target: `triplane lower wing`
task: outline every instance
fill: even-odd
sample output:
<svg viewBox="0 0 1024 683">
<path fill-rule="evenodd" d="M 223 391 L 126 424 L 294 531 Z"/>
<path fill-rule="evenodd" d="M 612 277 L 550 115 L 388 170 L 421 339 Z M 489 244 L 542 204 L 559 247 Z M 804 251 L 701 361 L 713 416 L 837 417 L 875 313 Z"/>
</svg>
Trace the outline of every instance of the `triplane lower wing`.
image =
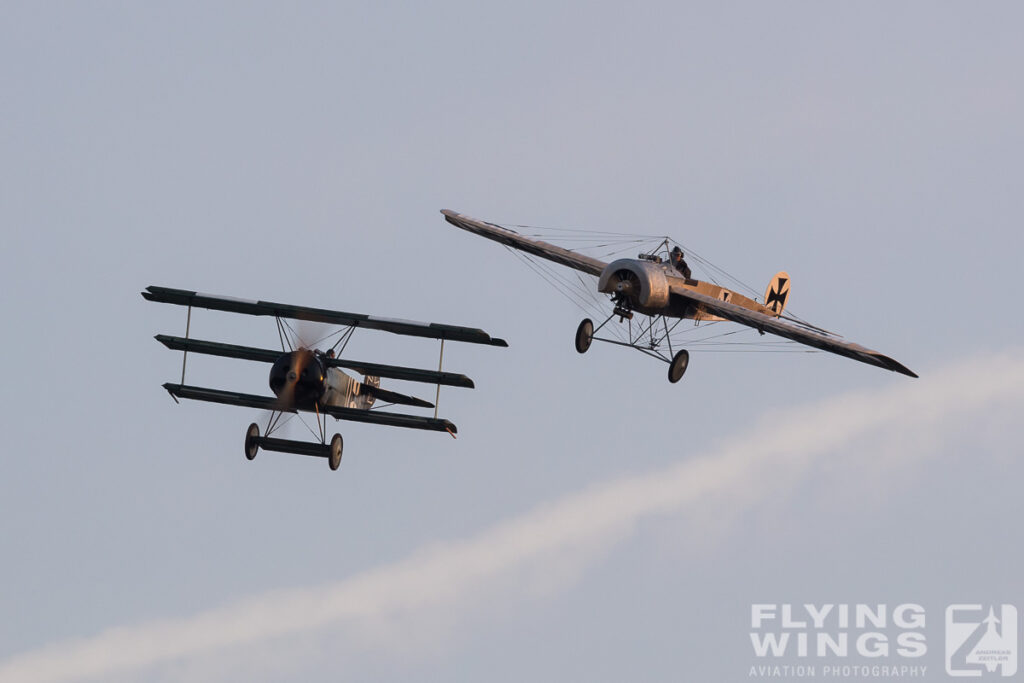
<svg viewBox="0 0 1024 683">
<path fill-rule="evenodd" d="M 507 343 L 476 328 L 401 320 L 315 308 L 202 294 L 192 291 L 150 286 L 141 295 L 148 300 L 185 306 L 189 309 L 184 337 L 159 334 L 155 338 L 169 349 L 183 351 L 181 382 L 163 384 L 172 397 L 253 408 L 271 412 L 263 436 L 255 422 L 249 426 L 245 441 L 245 456 L 252 460 L 260 449 L 325 457 L 333 471 L 339 467 L 344 443 L 339 433 L 327 441 L 326 417 L 396 427 L 446 432 L 455 437 L 458 428 L 449 420 L 437 417 L 436 403 L 442 385 L 472 389 L 475 383 L 465 375 L 442 371 L 445 340 L 507 347 Z M 338 357 L 357 328 L 385 331 L 396 334 L 437 339 L 441 341 L 438 370 L 421 369 Z M 184 384 L 188 352 L 271 364 L 269 383 L 274 396 L 262 396 Z M 275 318 L 281 350 L 251 347 L 190 338 L 191 308 L 200 308 Z M 306 348 L 286 320 L 291 319 L 340 325 L 337 342 L 327 351 Z M 272 437 L 273 432 L 284 424 L 283 415 L 304 412 L 316 414 L 319 442 L 296 441 Z M 379 387 L 381 377 L 436 385 L 435 403 Z M 433 417 L 383 411 L 375 408 L 375 402 L 435 409 Z M 362 382 L 342 371 L 342 367 L 364 374 Z"/>
<path fill-rule="evenodd" d="M 778 272 L 769 284 L 762 302 L 716 284 L 694 279 L 679 247 L 670 250 L 668 237 L 661 242 L 661 253 L 641 253 L 635 258 L 622 258 L 609 262 L 528 236 L 511 229 L 449 210 L 441 210 L 446 221 L 459 228 L 498 242 L 518 251 L 545 259 L 598 278 L 597 291 L 610 296 L 613 312 L 596 327 L 590 318 L 583 319 L 577 330 L 575 344 L 578 352 L 585 353 L 594 340 L 630 347 L 669 363 L 668 379 L 672 382 L 679 381 L 689 365 L 689 352 L 685 349 L 673 349 L 672 334 L 683 319 L 714 322 L 726 320 L 807 346 L 913 377 L 918 376 L 893 358 L 854 343 L 784 313 L 791 285 L 789 274 Z M 619 340 L 596 336 L 615 317 L 630 323 L 627 335 Z M 646 315 L 646 321 L 633 325 L 634 314 Z"/>
</svg>

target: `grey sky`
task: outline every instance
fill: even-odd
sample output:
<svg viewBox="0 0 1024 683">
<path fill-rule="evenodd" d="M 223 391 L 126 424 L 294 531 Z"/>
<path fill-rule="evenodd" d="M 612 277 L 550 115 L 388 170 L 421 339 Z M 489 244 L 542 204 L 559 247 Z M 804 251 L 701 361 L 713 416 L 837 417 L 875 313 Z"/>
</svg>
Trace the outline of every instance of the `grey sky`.
<svg viewBox="0 0 1024 683">
<path fill-rule="evenodd" d="M 793 275 L 792 307 L 804 317 L 899 359 L 923 376 L 998 352 L 1018 357 L 1022 328 L 1014 305 L 1024 209 L 1021 11 L 1015 4 L 653 4 L 630 8 L 587 3 L 302 5 L 47 6 L 7 4 L 1 32 L 0 210 L 5 237 L 0 264 L 4 320 L 4 476 L 0 478 L 0 666 L 24 653 L 129 625 L 198 615 L 273 591 L 325 586 L 405 561 L 433 545 L 476 539 L 493 525 L 590 488 L 682 465 L 751 430 L 765 416 L 857 391 L 884 392 L 914 381 L 826 355 L 695 354 L 684 382 L 670 387 L 659 363 L 602 346 L 579 358 L 570 340 L 581 313 L 502 249 L 446 225 L 437 210 L 451 208 L 501 222 L 671 234 L 758 288 L 781 268 Z M 750 602 L 921 602 L 936 621 L 950 601 L 1022 602 L 1018 490 L 1020 393 L 956 419 L 834 446 L 797 480 L 742 507 L 727 494 L 647 520 L 575 566 L 538 562 L 460 598 L 473 609 L 415 611 L 363 626 L 357 639 L 345 623 L 126 672 L 125 681 L 238 677 L 380 680 L 746 679 Z M 240 442 L 252 414 L 240 408 L 174 404 L 158 386 L 180 373 L 179 359 L 150 338 L 184 329 L 184 311 L 143 302 L 137 292 L 150 283 L 482 327 L 511 341 L 511 349 L 451 347 L 446 366 L 476 378 L 477 390 L 442 392 L 441 411 L 460 426 L 460 439 L 339 423 L 347 444 L 342 468 L 271 453 L 245 463 Z M 366 334 L 353 340 L 352 355 L 427 367 L 437 359 L 434 343 Z M 271 324 L 203 311 L 193 317 L 194 334 L 236 343 L 274 344 Z M 239 362 L 193 359 L 188 377 L 197 383 L 264 391 L 264 369 Z M 927 664 L 941 671 L 940 632 L 936 629 Z"/>
</svg>

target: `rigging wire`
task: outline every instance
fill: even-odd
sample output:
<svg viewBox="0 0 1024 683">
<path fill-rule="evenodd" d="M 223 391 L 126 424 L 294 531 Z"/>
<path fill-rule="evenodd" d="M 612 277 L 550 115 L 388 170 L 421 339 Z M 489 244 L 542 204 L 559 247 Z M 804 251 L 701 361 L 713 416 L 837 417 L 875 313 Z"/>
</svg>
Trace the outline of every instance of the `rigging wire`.
<svg viewBox="0 0 1024 683">
<path fill-rule="evenodd" d="M 596 292 L 596 282 L 588 287 L 578 272 L 576 273 L 578 284 L 568 279 L 565 275 L 546 262 L 536 258 L 529 254 L 504 246 L 509 251 L 560 293 L 564 297 L 588 316 L 598 320 L 604 319 L 607 314 L 602 307 L 604 303 Z M 619 339 L 624 340 L 623 332 L 616 328 L 612 328 Z"/>
<path fill-rule="evenodd" d="M 577 296 L 581 298 L 578 292 L 583 292 L 583 296 L 587 297 L 591 300 L 590 308 L 579 306 L 585 313 L 597 320 L 602 320 L 608 317 L 606 306 L 608 302 L 604 297 L 597 292 L 597 282 L 595 276 L 588 276 L 591 282 L 589 286 L 582 279 L 576 271 L 579 287 L 559 270 L 547 262 L 531 258 L 537 266 L 543 269 L 560 282 L 568 289 L 577 292 Z M 619 326 L 612 326 L 612 330 L 616 337 L 625 342 L 626 334 Z"/>
<path fill-rule="evenodd" d="M 594 293 L 596 286 L 592 289 L 583 284 L 580 277 L 581 287 L 577 288 L 574 283 L 549 265 L 530 256 L 506 246 L 506 249 L 510 251 L 547 282 L 575 306 L 580 309 L 587 315 L 599 319 L 604 317 L 599 301 Z"/>
<path fill-rule="evenodd" d="M 757 302 L 762 295 L 748 284 L 682 243 L 668 236 L 649 235 L 567 228 L 556 228 L 519 224 L 506 224 L 512 227 L 532 231 L 523 236 L 563 243 L 567 250 L 601 259 L 608 259 L 638 248 L 644 253 L 659 255 L 668 253 L 671 246 L 678 246 L 695 265 L 703 278 L 719 286 L 721 281 L 730 283 L 730 288 L 741 289 Z M 817 353 L 817 349 L 806 349 L 791 340 L 724 341 L 724 338 L 739 334 L 754 334 L 756 330 L 746 328 L 694 338 L 709 327 L 722 321 L 705 321 L 703 325 L 677 329 L 678 321 L 666 335 L 657 335 L 659 342 L 668 341 L 674 345 L 696 345 L 700 351 L 729 351 L 798 352 Z M 593 281 L 589 287 L 579 273 L 575 272 L 575 281 L 568 278 L 558 269 L 539 257 L 519 251 L 506 245 L 509 250 L 577 307 L 598 321 L 606 317 L 605 302 L 597 293 Z M 605 329 L 610 329 L 620 340 L 627 341 L 633 336 L 619 325 L 609 325 Z M 812 326 L 788 310 L 786 315 L 799 325 Z M 718 348 L 713 347 L 734 347 L 739 345 L 755 347 L 750 349 Z"/>
</svg>

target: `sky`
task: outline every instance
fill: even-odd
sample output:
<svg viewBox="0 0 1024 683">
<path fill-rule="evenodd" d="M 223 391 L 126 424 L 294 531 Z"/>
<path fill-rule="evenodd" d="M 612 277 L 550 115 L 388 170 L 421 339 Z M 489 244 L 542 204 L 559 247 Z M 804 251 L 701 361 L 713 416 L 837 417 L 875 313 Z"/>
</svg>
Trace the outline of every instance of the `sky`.
<svg viewBox="0 0 1024 683">
<path fill-rule="evenodd" d="M 383 3 L 5 4 L 0 30 L 0 205 L 5 421 L 0 501 L 0 681 L 422 680 L 750 680 L 752 604 L 919 604 L 927 610 L 927 654 L 909 663 L 927 666 L 924 680 L 945 680 L 943 615 L 948 604 L 1024 604 L 1019 496 L 1022 329 L 1014 304 L 1024 210 L 1024 57 L 1017 4 L 900 3 Z M 338 422 L 347 447 L 339 472 L 312 458 L 265 452 L 247 463 L 241 442 L 257 410 L 172 401 L 159 385 L 180 379 L 181 359 L 151 338 L 185 331 L 184 309 L 145 302 L 138 293 L 150 284 L 481 328 L 510 342 L 509 349 L 447 344 L 444 368 L 474 377 L 476 389 L 442 389 L 439 412 L 459 426 L 459 437 Z M 694 353 L 684 380 L 670 386 L 662 364 L 631 351 L 599 344 L 580 357 L 571 341 L 583 313 L 501 247 L 446 225 L 443 207 L 502 223 L 672 236 L 759 289 L 780 269 L 792 275 L 790 306 L 804 318 L 892 356 L 922 376 L 916 380 L 826 354 Z M 437 342 L 362 331 L 347 348 L 356 358 L 425 368 L 437 363 Z M 271 348 L 278 342 L 272 321 L 195 310 L 190 333 L 201 338 Z M 240 361 L 189 356 L 189 383 L 265 394 L 266 367 Z"/>
</svg>

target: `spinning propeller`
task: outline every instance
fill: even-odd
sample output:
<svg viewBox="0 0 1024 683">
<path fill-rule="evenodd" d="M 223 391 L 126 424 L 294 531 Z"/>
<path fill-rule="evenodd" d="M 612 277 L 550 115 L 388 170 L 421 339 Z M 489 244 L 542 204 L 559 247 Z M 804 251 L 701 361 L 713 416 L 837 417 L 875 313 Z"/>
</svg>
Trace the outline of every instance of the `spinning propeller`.
<svg viewBox="0 0 1024 683">
<path fill-rule="evenodd" d="M 631 271 L 623 269 L 616 272 L 612 277 L 609 282 L 612 292 L 612 300 L 619 309 L 630 310 L 636 302 L 641 292 L 642 288 L 640 281 L 636 274 Z"/>
<path fill-rule="evenodd" d="M 321 336 L 322 331 L 315 323 L 299 320 L 295 330 L 288 326 L 286 333 L 290 330 L 289 345 L 295 350 L 282 352 L 271 368 L 269 376 L 269 386 L 278 399 L 282 411 L 294 411 L 300 406 L 310 406 L 317 402 L 323 393 L 326 369 L 310 348 Z M 269 425 L 273 423 L 272 413 L 266 412 L 261 421 Z"/>
<path fill-rule="evenodd" d="M 313 404 L 319 399 L 324 389 L 325 367 L 310 349 L 303 348 L 283 354 L 275 362 L 270 370 L 269 384 L 285 410 L 294 410 L 297 406 Z"/>
</svg>

